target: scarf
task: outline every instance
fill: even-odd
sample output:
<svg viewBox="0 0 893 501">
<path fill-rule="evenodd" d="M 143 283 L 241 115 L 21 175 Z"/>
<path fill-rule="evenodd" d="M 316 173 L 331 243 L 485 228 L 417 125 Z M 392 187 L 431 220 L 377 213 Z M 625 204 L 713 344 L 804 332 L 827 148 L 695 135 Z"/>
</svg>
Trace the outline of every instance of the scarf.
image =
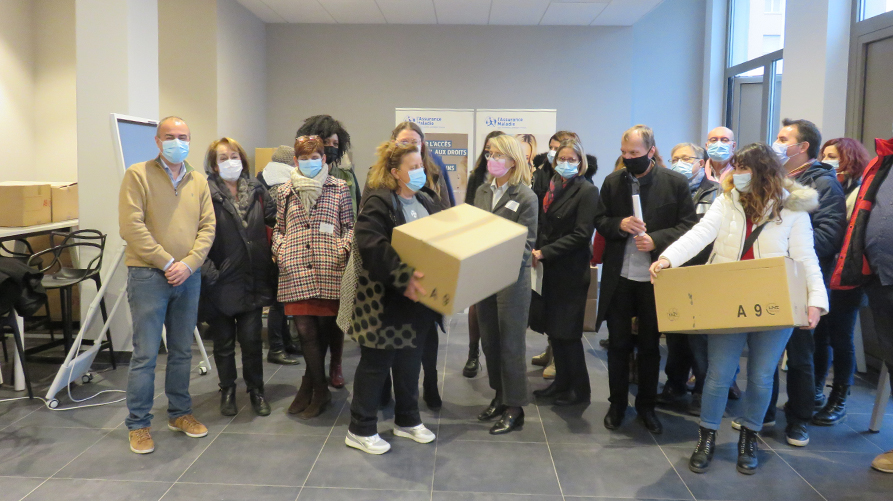
<svg viewBox="0 0 893 501">
<path fill-rule="evenodd" d="M 322 190 L 322 186 L 328 174 L 329 168 L 325 163 L 315 178 L 309 178 L 300 173 L 300 169 L 296 168 L 291 172 L 291 180 L 294 191 L 299 195 L 304 209 L 309 218 L 311 209 L 315 206 L 316 202 L 320 195 Z"/>
<path fill-rule="evenodd" d="M 249 182 L 244 175 L 237 180 L 237 194 L 235 198 L 223 179 L 218 175 L 216 175 L 216 182 L 220 191 L 227 197 L 228 197 L 236 208 L 242 220 L 243 227 L 247 227 L 247 220 L 249 208 L 253 199 L 252 196 L 254 191 L 250 186 Z"/>
<path fill-rule="evenodd" d="M 550 182 L 549 190 L 545 196 L 543 204 L 543 209 L 544 213 L 547 213 L 551 205 L 569 185 L 579 179 L 581 176 L 576 176 L 568 180 L 564 180 L 557 172 Z M 561 179 L 563 182 L 558 185 L 555 184 L 556 179 Z"/>
<path fill-rule="evenodd" d="M 705 168 L 701 170 L 689 180 L 689 187 L 692 194 L 694 194 L 699 188 L 706 174 Z"/>
</svg>

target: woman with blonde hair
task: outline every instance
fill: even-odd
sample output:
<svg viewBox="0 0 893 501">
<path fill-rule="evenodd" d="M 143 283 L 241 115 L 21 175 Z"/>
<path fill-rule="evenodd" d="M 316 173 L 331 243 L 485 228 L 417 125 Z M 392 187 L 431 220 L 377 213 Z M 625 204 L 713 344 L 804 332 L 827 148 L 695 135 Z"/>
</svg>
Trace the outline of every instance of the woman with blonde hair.
<svg viewBox="0 0 893 501">
<path fill-rule="evenodd" d="M 518 140 L 525 158 L 531 171 L 531 176 L 534 170 L 533 159 L 537 153 L 537 142 L 535 136 L 532 134 L 518 134 L 514 137 Z"/>
<path fill-rule="evenodd" d="M 499 416 L 499 421 L 490 429 L 490 434 L 503 434 L 522 427 L 524 420 L 523 406 L 528 404 L 525 355 L 527 323 L 531 297 L 530 256 L 536 241 L 538 209 L 538 198 L 528 186 L 531 179 L 529 163 L 518 140 L 504 134 L 490 139 L 490 150 L 487 155 L 488 183 L 481 185 L 476 192 L 475 206 L 527 227 L 528 232 L 525 250 L 519 266 L 518 280 L 512 285 L 475 304 L 483 349 L 486 359 L 490 387 L 497 393 L 487 409 L 478 416 L 479 421 L 487 421 Z"/>
<path fill-rule="evenodd" d="M 818 192 L 786 179 L 783 169 L 771 148 L 763 144 L 751 144 L 736 152 L 731 161 L 734 173 L 723 183 L 724 192 L 695 226 L 666 249 L 650 268 L 652 282 L 662 269 L 679 266 L 687 262 L 709 244 L 715 243 L 708 263 L 722 263 L 782 256 L 790 257 L 804 266 L 806 273 L 809 329 L 814 329 L 820 317 L 828 311 L 828 298 L 815 250 L 809 212 L 818 206 Z M 702 398 L 698 444 L 690 459 L 689 467 L 693 472 L 702 473 L 708 469 L 716 444 L 716 432 L 719 428 L 728 399 L 728 382 L 734 377 L 744 346 L 748 347 L 747 389 L 745 393 L 738 448 L 737 470 L 744 474 L 754 474 L 758 465 L 756 453 L 758 432 L 762 429 L 765 414 L 770 401 L 775 370 L 792 332 L 792 327 L 779 330 L 710 336 L 708 344 L 708 370 Z"/>
<path fill-rule="evenodd" d="M 418 282 L 424 275 L 402 261 L 391 243 L 394 228 L 440 211 L 441 207 L 429 194 L 425 164 L 417 146 L 390 141 L 378 147 L 378 161 L 370 169 L 355 228 L 354 259 L 359 258 L 361 263 L 356 270 L 356 289 L 351 306 L 348 334 L 360 345 L 360 360 L 356 370 L 351 408 L 351 420 L 345 440 L 346 445 L 370 454 L 384 454 L 391 446 L 379 436 L 377 430 L 378 413 L 389 374 L 393 373 L 395 436 L 408 438 L 419 443 L 430 443 L 436 437 L 421 421 L 418 404 L 418 381 L 423 351 L 428 337 L 436 335 L 437 323 L 442 321 L 442 316 L 417 302 L 426 292 Z"/>
<path fill-rule="evenodd" d="M 213 355 L 217 366 L 221 396 L 220 411 L 225 417 L 237 414 L 235 345 L 237 338 L 241 347 L 242 373 L 254 412 L 261 416 L 270 415 L 271 409 L 264 395 L 262 323 L 262 308 L 273 304 L 275 298 L 274 281 L 274 267 L 267 239 L 266 226 L 275 224 L 276 207 L 263 185 L 249 174 L 250 170 L 247 155 L 239 143 L 231 138 L 224 137 L 211 143 L 206 153 L 205 164 L 211 198 L 217 222 L 214 242 L 202 267 L 201 317 L 209 323 L 214 345 Z"/>
</svg>

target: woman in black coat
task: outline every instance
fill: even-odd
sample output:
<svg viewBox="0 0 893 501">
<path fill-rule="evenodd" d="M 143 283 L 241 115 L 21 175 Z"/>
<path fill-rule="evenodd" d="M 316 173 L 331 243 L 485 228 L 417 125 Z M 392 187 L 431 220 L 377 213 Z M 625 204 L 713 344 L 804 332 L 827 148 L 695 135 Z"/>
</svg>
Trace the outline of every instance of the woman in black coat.
<svg viewBox="0 0 893 501">
<path fill-rule="evenodd" d="M 594 231 L 594 218 L 599 195 L 598 189 L 582 176 L 588 169 L 588 162 L 581 143 L 573 139 L 562 141 L 556 153 L 555 174 L 543 202 L 543 218 L 537 242 L 537 249 L 533 251 L 534 263 L 542 262 L 544 271 L 542 289 L 545 311 L 545 333 L 549 336 L 556 367 L 556 378 L 549 387 L 533 392 L 537 397 L 554 397 L 556 406 L 589 402 L 591 392 L 582 343 L 585 306 L 590 279 L 591 242 Z"/>
<path fill-rule="evenodd" d="M 220 381 L 221 395 L 220 412 L 226 416 L 236 415 L 235 389 L 236 383 L 235 343 L 238 338 L 242 353 L 243 375 L 254 411 L 261 416 L 270 415 L 270 407 L 264 396 L 263 380 L 262 325 L 262 308 L 274 303 L 275 291 L 273 287 L 275 272 L 266 227 L 275 223 L 276 208 L 267 191 L 256 179 L 250 178 L 248 160 L 243 148 L 233 139 L 223 138 L 212 143 L 206 155 L 205 167 L 217 223 L 214 243 L 202 268 L 202 306 L 203 316 L 209 324 L 214 343 L 214 357 Z"/>
</svg>

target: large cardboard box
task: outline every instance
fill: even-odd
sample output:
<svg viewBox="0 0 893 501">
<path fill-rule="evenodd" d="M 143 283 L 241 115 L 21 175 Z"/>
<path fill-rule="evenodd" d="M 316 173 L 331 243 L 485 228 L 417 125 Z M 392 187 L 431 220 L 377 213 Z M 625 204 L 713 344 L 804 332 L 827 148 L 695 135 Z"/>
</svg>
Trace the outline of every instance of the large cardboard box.
<svg viewBox="0 0 893 501">
<path fill-rule="evenodd" d="M 0 226 L 7 227 L 22 227 L 49 223 L 52 219 L 51 208 L 51 186 L 47 183 L 7 182 L 0 182 Z"/>
<path fill-rule="evenodd" d="M 590 283 L 588 291 L 585 309 L 584 324 L 583 330 L 586 332 L 593 332 L 596 330 L 596 326 L 598 303 L 598 289 L 599 285 L 598 280 L 598 266 L 591 266 L 590 271 Z"/>
<path fill-rule="evenodd" d="M 719 334 L 761 331 L 808 325 L 806 272 L 801 264 L 787 257 L 772 258 L 668 269 L 661 272 L 655 282 L 656 305 L 659 327 L 662 332 Z"/>
<path fill-rule="evenodd" d="M 78 183 L 51 183 L 51 192 L 52 222 L 59 222 L 78 218 Z"/>
<path fill-rule="evenodd" d="M 276 148 L 255 148 L 254 169 L 253 173 L 255 176 L 263 170 L 266 166 L 272 159 L 272 156 Z"/>
<path fill-rule="evenodd" d="M 393 231 L 392 244 L 402 260 L 424 274 L 421 284 L 428 294 L 419 301 L 434 310 L 447 315 L 462 311 L 469 306 L 501 290 L 517 281 L 527 236 L 528 228 L 467 204 L 463 204 L 398 227 Z"/>
</svg>

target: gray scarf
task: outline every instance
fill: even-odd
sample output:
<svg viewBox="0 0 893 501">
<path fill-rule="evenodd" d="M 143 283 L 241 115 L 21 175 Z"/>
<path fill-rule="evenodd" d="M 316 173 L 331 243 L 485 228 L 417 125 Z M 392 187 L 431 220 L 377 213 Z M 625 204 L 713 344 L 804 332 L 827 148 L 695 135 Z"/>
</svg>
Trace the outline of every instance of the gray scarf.
<svg viewBox="0 0 893 501">
<path fill-rule="evenodd" d="M 301 173 L 299 168 L 295 168 L 291 174 L 291 180 L 294 191 L 299 195 L 304 208 L 309 218 L 311 209 L 315 206 L 316 202 L 320 195 L 322 190 L 322 186 L 329 172 L 328 166 L 324 164 L 317 176 L 313 178 L 308 178 Z"/>
</svg>

